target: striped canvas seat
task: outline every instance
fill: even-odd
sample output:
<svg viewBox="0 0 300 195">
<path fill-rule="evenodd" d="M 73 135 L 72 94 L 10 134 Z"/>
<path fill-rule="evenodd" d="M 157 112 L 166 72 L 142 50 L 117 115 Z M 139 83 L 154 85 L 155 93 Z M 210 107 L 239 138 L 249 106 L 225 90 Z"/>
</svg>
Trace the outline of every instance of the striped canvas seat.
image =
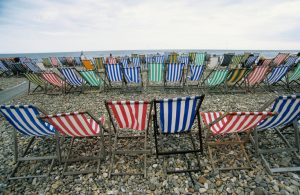
<svg viewBox="0 0 300 195">
<path fill-rule="evenodd" d="M 249 57 L 246 61 L 244 67 L 248 68 L 252 67 L 253 63 L 254 65 L 256 60 L 257 60 L 258 56 L 249 56 Z"/>
<path fill-rule="evenodd" d="M 203 74 L 205 69 L 205 65 L 191 65 L 190 68 L 190 73 L 189 80 L 194 81 L 199 81 Z"/>
<path fill-rule="evenodd" d="M 132 83 L 140 83 L 141 81 L 141 76 L 140 67 L 136 66 L 138 67 L 131 67 L 123 68 L 124 74 L 124 76 L 127 82 Z"/>
<path fill-rule="evenodd" d="M 288 81 L 291 82 L 292 81 L 296 81 L 300 79 L 300 62 L 298 62 L 297 67 L 293 73 L 293 74 L 288 77 Z"/>
<path fill-rule="evenodd" d="M 245 80 L 246 82 L 249 86 L 253 86 L 262 82 L 266 76 L 267 72 L 268 72 L 269 68 L 268 66 L 259 66 L 255 67 L 253 71 L 249 74 Z"/>
<path fill-rule="evenodd" d="M 79 57 L 74 57 L 75 66 L 82 66 L 81 58 Z"/>
<path fill-rule="evenodd" d="M 2 105 L 0 108 L 0 112 L 13 127 L 19 132 L 24 135 L 31 136 L 47 136 L 52 135 L 56 132 L 53 126 L 37 118 L 40 114 L 40 112 L 38 108 L 32 105 Z"/>
<path fill-rule="evenodd" d="M 83 71 L 79 71 L 79 72 L 82 77 L 90 86 L 94 87 L 98 87 L 102 84 L 102 80 L 101 79 L 95 72 L 96 71 L 90 70 L 81 70 Z"/>
<path fill-rule="evenodd" d="M 221 112 L 201 112 L 200 114 L 205 125 L 208 126 L 213 135 L 216 135 L 232 133 L 237 133 L 242 132 L 255 128 L 259 122 L 260 122 L 268 117 L 272 116 L 274 113 L 270 112 L 231 112 L 227 113 Z"/>
<path fill-rule="evenodd" d="M 224 82 L 227 77 L 227 76 L 229 72 L 230 71 L 226 69 L 224 70 L 216 70 L 211 74 L 213 75 L 209 77 L 207 81 L 208 86 L 217 86 Z"/>
<path fill-rule="evenodd" d="M 273 68 L 271 73 L 267 76 L 266 81 L 268 84 L 272 84 L 276 83 L 281 80 L 282 80 L 283 77 L 287 74 L 290 67 L 290 66 L 283 65 L 281 66 L 280 66 Z"/>
<path fill-rule="evenodd" d="M 57 131 L 62 135 L 65 135 L 73 137 L 82 137 L 95 136 L 99 134 L 100 132 L 100 127 L 98 122 L 89 115 L 87 115 L 87 112 L 72 112 L 70 113 L 63 113 L 52 115 L 43 116 L 42 118 L 46 119 L 50 124 L 54 126 Z M 102 119 L 98 120 L 103 122 L 104 118 L 100 118 Z"/>
<path fill-rule="evenodd" d="M 124 67 L 128 67 L 128 59 L 129 58 L 125 57 L 121 59 L 122 66 Z"/>
<path fill-rule="evenodd" d="M 111 81 L 117 82 L 122 81 L 122 74 L 121 65 L 119 64 L 108 64 L 104 67 L 106 68 L 106 72 L 107 78 L 108 78 L 110 82 Z"/>
<path fill-rule="evenodd" d="M 38 66 L 31 62 L 24 62 L 25 65 L 31 72 L 38 73 L 42 71 Z"/>
<path fill-rule="evenodd" d="M 65 85 L 65 81 L 62 80 L 56 73 L 50 72 L 43 72 L 42 75 L 43 78 L 51 84 L 58 87 L 63 88 Z"/>
<path fill-rule="evenodd" d="M 45 67 L 48 68 L 52 68 L 52 66 L 51 62 L 49 58 L 42 58 L 42 61 Z"/>
<path fill-rule="evenodd" d="M 110 57 L 108 58 L 107 59 L 107 63 L 111 65 L 117 64 L 117 62 L 116 58 Z"/>
<path fill-rule="evenodd" d="M 179 61 L 181 63 L 185 65 L 188 65 L 189 63 L 189 57 L 187 56 L 182 56 L 184 55 L 180 56 Z"/>
<path fill-rule="evenodd" d="M 223 59 L 220 65 L 223 66 L 229 66 L 230 63 L 232 58 L 233 58 L 234 54 L 224 54 L 223 57 Z"/>
<path fill-rule="evenodd" d="M 148 119 L 147 112 L 149 103 L 151 102 L 143 101 L 108 101 L 107 103 L 108 107 L 110 110 L 117 123 L 118 127 L 121 129 L 127 129 L 140 130 L 142 131 L 146 129 L 148 125 L 147 123 Z"/>
<path fill-rule="evenodd" d="M 164 56 L 154 56 L 154 63 L 159 63 L 163 64 L 164 62 Z"/>
<path fill-rule="evenodd" d="M 43 86 L 46 85 L 47 82 L 43 79 L 37 74 L 33 73 L 26 73 L 24 74 L 27 79 L 31 82 L 39 86 Z"/>
<path fill-rule="evenodd" d="M 199 108 L 199 101 L 203 102 L 201 96 L 193 96 L 191 97 L 182 97 L 170 99 L 155 100 L 158 102 L 160 109 L 159 119 L 161 131 L 163 133 L 177 133 L 190 131 L 194 122 L 197 111 Z"/>
<path fill-rule="evenodd" d="M 154 61 L 153 56 L 146 56 L 146 58 L 145 59 L 147 64 L 153 63 Z"/>
<path fill-rule="evenodd" d="M 96 69 L 99 71 L 104 69 L 104 58 L 102 57 L 96 57 L 94 58 Z"/>
<path fill-rule="evenodd" d="M 132 61 L 133 66 L 138 67 L 136 66 L 140 66 L 140 58 L 138 57 L 134 57 L 133 56 Z"/>
<path fill-rule="evenodd" d="M 161 63 L 152 63 L 148 65 L 148 77 L 149 81 L 156 82 L 162 82 L 163 78 L 164 65 Z"/>
<path fill-rule="evenodd" d="M 55 57 L 50 57 L 50 61 L 53 67 L 59 67 L 60 65 L 60 64 L 59 60 Z"/>
<path fill-rule="evenodd" d="M 286 66 L 290 66 L 294 65 L 296 61 L 299 57 L 300 56 L 296 56 L 290 55 L 292 56 L 289 56 L 286 60 L 284 64 Z"/>
<path fill-rule="evenodd" d="M 288 96 L 279 96 L 274 102 L 270 111 L 278 113 L 278 115 L 269 118 L 265 120 L 258 124 L 257 129 L 258 130 L 263 130 L 265 129 L 279 127 L 279 126 L 291 124 L 294 120 L 300 117 L 300 95 L 290 95 Z"/>
<path fill-rule="evenodd" d="M 8 72 L 10 70 L 2 63 L 4 62 L 0 61 L 0 70 L 4 72 Z"/>
<path fill-rule="evenodd" d="M 60 63 L 60 64 L 65 65 L 67 65 L 67 62 L 66 57 L 57 57 Z"/>
<path fill-rule="evenodd" d="M 21 63 L 14 63 L 14 62 L 9 65 L 13 66 L 14 66 L 14 68 L 18 71 L 16 72 L 23 73 L 24 73 L 28 71 L 27 67 L 26 67 Z"/>
<path fill-rule="evenodd" d="M 283 63 L 289 55 L 288 53 L 279 53 L 272 61 L 272 65 L 278 66 L 282 64 L 283 64 Z"/>
<path fill-rule="evenodd" d="M 65 78 L 68 83 L 73 86 L 82 86 L 84 84 L 84 80 L 81 78 L 76 74 L 76 70 L 73 68 L 61 68 L 60 70 L 62 74 Z"/>
<path fill-rule="evenodd" d="M 195 65 L 205 65 L 205 53 L 196 53 L 195 56 Z"/>
<path fill-rule="evenodd" d="M 173 82 L 180 81 L 182 77 L 183 72 L 184 64 L 168 64 L 167 68 L 166 81 Z"/>
<path fill-rule="evenodd" d="M 169 63 L 173 64 L 178 63 L 178 54 L 176 53 L 171 53 L 169 56 Z"/>
<path fill-rule="evenodd" d="M 94 70 L 95 68 L 92 62 L 90 61 L 92 60 L 81 60 L 83 65 L 84 66 L 86 70 Z"/>
<path fill-rule="evenodd" d="M 237 68 L 239 64 L 240 64 L 243 57 L 243 55 L 236 55 L 234 56 L 233 56 L 229 65 L 231 68 Z"/>
<path fill-rule="evenodd" d="M 228 86 L 232 86 L 239 82 L 243 78 L 247 71 L 247 69 L 245 68 L 237 68 L 239 69 L 235 69 L 231 70 L 231 71 L 227 79 L 227 84 Z"/>
</svg>

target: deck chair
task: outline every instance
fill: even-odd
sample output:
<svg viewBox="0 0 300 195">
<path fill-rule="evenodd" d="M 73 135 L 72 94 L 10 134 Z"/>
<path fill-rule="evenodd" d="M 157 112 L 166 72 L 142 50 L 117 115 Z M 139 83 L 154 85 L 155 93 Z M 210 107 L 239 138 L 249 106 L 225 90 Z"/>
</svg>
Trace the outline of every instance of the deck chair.
<svg viewBox="0 0 300 195">
<path fill-rule="evenodd" d="M 287 58 L 289 55 L 289 53 L 278 53 L 278 55 L 272 60 L 271 65 L 272 66 L 278 66 L 282 64 L 283 64 L 283 63 Z"/>
<path fill-rule="evenodd" d="M 104 144 L 103 146 L 104 138 L 104 134 L 103 119 L 97 119 L 88 112 L 79 112 L 63 113 L 52 115 L 46 115 L 39 117 L 54 126 L 58 133 L 57 134 L 57 140 L 60 152 L 61 150 L 61 143 L 60 137 L 71 137 L 71 142 L 69 147 L 67 150 L 67 154 L 65 159 L 62 158 L 61 152 L 59 154 L 62 162 L 64 162 L 63 175 L 86 174 L 91 173 L 95 173 L 93 172 L 99 173 L 100 169 L 100 162 L 104 155 Z M 79 139 L 80 138 L 101 138 L 97 141 L 99 145 L 99 151 L 96 151 L 97 154 L 90 156 L 82 156 L 78 157 L 78 156 L 72 158 L 72 148 L 74 144 L 75 139 Z M 70 162 L 87 161 L 91 160 L 97 160 L 97 165 L 95 169 L 89 169 L 77 171 L 68 171 L 68 165 Z"/>
<path fill-rule="evenodd" d="M 85 82 L 78 73 L 76 69 L 74 68 L 69 68 L 63 67 L 65 68 L 58 68 L 58 69 L 61 73 L 65 79 L 65 81 L 69 84 L 70 88 L 68 90 L 66 87 L 66 93 L 70 92 L 73 88 L 79 88 L 79 92 L 82 93 L 83 91 L 84 86 Z"/>
<path fill-rule="evenodd" d="M 201 117 L 203 121 L 204 129 L 207 133 L 206 138 L 207 139 L 206 143 L 208 147 L 209 157 L 212 164 L 213 169 L 216 170 L 216 163 L 221 163 L 214 158 L 216 153 L 213 151 L 213 147 L 221 146 L 224 150 L 224 146 L 228 145 L 233 146 L 231 145 L 239 146 L 239 154 L 244 162 L 242 163 L 231 163 L 236 165 L 228 167 L 227 165 L 225 168 L 224 162 L 217 170 L 221 171 L 226 170 L 230 170 L 251 169 L 251 164 L 249 158 L 245 149 L 245 145 L 249 140 L 250 133 L 257 125 L 260 122 L 268 117 L 272 116 L 276 113 L 270 112 L 231 112 L 227 113 L 221 112 L 201 112 Z M 243 132 L 247 133 L 246 134 L 245 138 L 242 138 L 238 135 Z"/>
<path fill-rule="evenodd" d="M 247 88 L 248 91 L 254 90 L 254 89 L 259 87 L 259 86 L 264 80 L 268 74 L 270 69 L 270 67 L 268 66 L 256 66 L 247 76 L 244 80 L 244 83 Z"/>
<path fill-rule="evenodd" d="M 249 57 L 245 62 L 243 66 L 243 67 L 247 68 L 251 68 L 255 63 L 255 62 L 259 56 L 249 56 Z"/>
<path fill-rule="evenodd" d="M 188 66 L 188 68 L 186 78 L 186 82 L 185 80 L 184 84 L 189 87 L 192 86 L 197 86 L 197 88 L 200 84 L 200 82 L 206 67 L 205 65 L 192 65 Z M 196 85 L 192 83 L 195 83 L 196 81 Z"/>
<path fill-rule="evenodd" d="M 158 84 L 164 83 L 163 82 L 164 68 L 164 64 L 162 63 L 152 63 L 148 65 L 148 72 L 147 83 L 147 87 L 154 86 L 162 86 Z M 155 85 L 152 83 L 155 83 L 159 85 Z"/>
<path fill-rule="evenodd" d="M 293 84 L 296 83 L 296 85 L 299 89 L 300 81 L 299 83 L 300 77 L 300 62 L 298 62 L 297 65 L 296 69 L 294 71 L 291 75 L 287 76 L 287 78 L 286 82 L 288 89 L 292 89 Z"/>
<path fill-rule="evenodd" d="M 44 72 L 40 74 L 42 75 L 42 77 L 54 88 L 52 89 L 59 88 L 63 94 L 65 91 L 65 90 L 67 83 L 58 75 L 54 72 Z M 48 89 L 47 92 L 48 94 Z"/>
<path fill-rule="evenodd" d="M 121 57 L 121 62 L 123 67 L 129 67 L 128 64 L 128 62 L 129 58 L 127 57 L 123 57 L 122 59 Z"/>
<path fill-rule="evenodd" d="M 274 67 L 268 76 L 266 77 L 265 82 L 268 86 L 270 90 L 271 86 L 274 86 L 280 83 L 281 81 L 282 83 L 282 80 L 287 74 L 290 68 L 291 67 L 286 65 L 282 65 L 280 66 Z"/>
<path fill-rule="evenodd" d="M 152 102 L 144 101 L 105 101 L 106 108 L 109 114 L 110 120 L 113 127 L 114 141 L 112 145 L 112 153 L 109 172 L 109 177 L 117 175 L 142 175 L 147 178 L 147 154 L 151 154 L 151 149 L 148 148 L 148 139 L 151 117 L 152 106 Z M 143 155 L 144 160 L 143 165 L 143 169 L 138 172 L 123 172 L 122 165 L 117 169 L 122 171 L 115 172 L 116 160 L 115 155 L 127 155 Z M 120 148 L 118 144 L 121 140 L 126 140 L 131 144 L 124 145 Z M 130 135 L 124 130 L 130 130 Z M 139 138 L 144 140 L 135 140 Z"/>
<path fill-rule="evenodd" d="M 86 70 L 95 70 L 95 67 L 91 61 L 92 60 L 81 60 L 81 61 L 83 65 Z"/>
<path fill-rule="evenodd" d="M 201 131 L 199 110 L 204 98 L 204 94 L 200 96 L 180 97 L 169 99 L 154 100 L 154 117 L 153 121 L 155 144 L 156 152 L 156 156 L 162 156 L 178 154 L 183 154 L 187 161 L 187 169 L 179 169 L 178 167 L 173 170 L 171 170 L 166 167 L 164 167 L 167 174 L 172 173 L 185 173 L 196 172 L 201 171 L 201 167 L 198 153 L 203 154 L 202 138 Z M 183 139 L 184 135 L 189 136 L 191 143 L 186 142 L 178 147 L 178 143 L 174 144 L 171 138 L 175 140 L 174 135 Z M 189 158 L 185 155 L 191 153 L 195 154 L 197 167 L 192 167 Z M 196 126 L 199 132 L 195 132 L 192 129 L 195 122 L 197 117 L 198 123 Z M 196 143 L 194 139 L 196 139 L 200 142 Z M 165 148 L 173 148 L 172 150 Z M 196 135 L 193 135 L 194 132 Z"/>
<path fill-rule="evenodd" d="M 74 57 L 74 60 L 75 66 L 82 66 L 81 58 L 79 57 Z"/>
<path fill-rule="evenodd" d="M 24 74 L 28 81 L 29 81 L 28 86 L 28 94 L 34 93 L 37 89 L 41 89 L 42 91 L 46 93 L 47 91 L 47 81 L 46 81 L 42 78 L 40 74 L 36 73 L 26 73 Z M 31 85 L 34 84 L 36 86 L 32 92 L 31 91 Z"/>
<path fill-rule="evenodd" d="M 44 71 L 47 71 L 47 69 L 42 62 L 38 61 L 35 63 L 37 67 L 42 71 L 40 72 Z"/>
<path fill-rule="evenodd" d="M 300 146 L 299 131 L 297 127 L 297 122 L 300 118 L 300 95 L 298 94 L 296 95 L 278 96 L 278 97 L 265 104 L 262 108 L 262 110 L 269 110 L 272 112 L 277 112 L 278 115 L 268 118 L 263 121 L 259 123 L 254 132 L 254 139 L 251 140 L 255 147 L 256 154 L 262 158 L 264 166 L 266 167 L 267 171 L 271 174 L 278 172 L 296 171 L 300 171 L 300 166 L 299 162 L 300 158 Z M 272 156 L 275 154 L 281 153 L 293 154 L 296 160 L 297 158 L 299 163 L 295 162 L 294 166 L 286 167 L 272 166 L 268 161 L 266 157 L 268 154 Z M 262 137 L 259 135 L 265 131 L 276 133 L 286 146 L 284 148 L 280 147 L 280 141 L 273 138 L 269 141 L 268 138 Z M 294 130 L 294 136 L 291 137 L 295 139 L 294 145 L 292 141 L 287 139 L 285 135 L 285 131 L 290 125 Z M 261 140 L 267 141 L 268 147 L 263 148 L 263 143 L 260 143 L 260 139 Z M 292 127 L 294 122 L 294 128 Z"/>
<path fill-rule="evenodd" d="M 13 62 L 9 64 L 12 66 L 14 66 L 14 67 L 17 71 L 17 75 L 23 74 L 27 72 L 28 72 L 27 66 L 26 68 L 22 63 L 16 62 L 18 63 L 14 62 Z"/>
<path fill-rule="evenodd" d="M 195 58 L 195 65 L 205 65 L 205 59 L 206 53 L 196 53 Z"/>
<path fill-rule="evenodd" d="M 114 64 L 112 65 L 117 64 L 117 62 L 116 58 L 112 57 L 108 57 L 106 61 L 107 61 L 107 64 L 111 64 L 109 65 Z"/>
<path fill-rule="evenodd" d="M 192 64 L 195 64 L 196 54 L 198 53 L 194 52 L 189 52 L 188 56 L 189 54 L 189 59 Z"/>
<path fill-rule="evenodd" d="M 242 58 L 240 62 L 243 66 L 244 65 L 250 56 L 251 55 L 253 54 L 246 52 L 242 55 Z"/>
<path fill-rule="evenodd" d="M 165 60 L 164 56 L 154 56 L 154 63 L 159 63 L 164 64 Z"/>
<path fill-rule="evenodd" d="M 51 65 L 55 68 L 60 67 L 61 64 L 60 63 L 58 59 L 56 58 L 58 57 L 50 57 L 49 60 L 50 58 Z"/>
<path fill-rule="evenodd" d="M 106 90 L 109 87 L 111 90 L 114 87 L 118 87 L 118 88 L 122 87 L 124 83 L 123 82 L 123 75 L 122 68 L 120 64 L 106 64 L 105 67 L 105 78 L 106 78 L 108 82 L 104 82 L 104 86 Z M 114 86 L 111 84 L 115 83 L 116 85 L 119 84 L 119 86 Z M 121 83 L 121 87 L 120 85 Z"/>
<path fill-rule="evenodd" d="M 52 66 L 51 62 L 49 58 L 42 58 L 42 62 L 45 67 L 48 68 L 52 68 Z"/>
<path fill-rule="evenodd" d="M 142 91 L 143 86 L 143 82 L 142 77 L 141 70 L 140 66 L 136 66 L 134 67 L 124 67 L 122 68 L 126 86 L 127 86 L 128 89 L 132 83 L 133 85 L 137 84 L 137 86 L 138 90 Z"/>
<path fill-rule="evenodd" d="M 178 53 L 173 52 L 169 54 L 169 62 L 170 64 L 174 64 L 178 63 Z"/>
<path fill-rule="evenodd" d="M 12 133 L 13 137 L 14 155 L 14 160 L 16 164 L 8 179 L 21 179 L 39 177 L 48 177 L 51 172 L 56 159 L 58 161 L 58 148 L 57 146 L 54 153 L 50 148 L 41 147 L 40 150 L 45 154 L 50 152 L 55 154 L 39 156 L 33 151 L 31 151 L 33 145 L 40 147 L 41 142 L 45 144 L 49 142 L 49 138 L 52 139 L 54 134 L 55 134 L 55 130 L 53 126 L 37 118 L 41 114 L 46 114 L 42 110 L 32 105 L 2 105 L 0 108 L 0 112 L 9 123 L 14 127 L 14 131 Z M 31 171 L 30 175 L 23 176 L 21 175 L 16 175 L 19 168 L 22 162 L 32 162 L 43 161 L 47 160 L 51 161 L 49 169 L 45 175 L 43 170 L 41 175 L 40 173 L 39 167 L 37 167 Z M 24 137 L 29 138 L 28 144 L 22 152 L 19 145 L 19 141 L 18 141 L 21 136 Z M 43 141 L 43 138 L 48 139 Z"/>
<path fill-rule="evenodd" d="M 95 63 L 95 67 L 98 72 L 103 72 L 104 70 L 104 58 L 102 57 L 95 57 L 94 59 Z"/>
<path fill-rule="evenodd" d="M 3 75 L 10 76 L 12 73 L 4 64 L 1 60 L 0 63 L 0 69 L 2 72 L 0 75 Z"/>
<path fill-rule="evenodd" d="M 31 62 L 24 62 L 23 64 L 28 68 L 28 72 L 39 73 L 43 71 L 35 64 Z"/>
<path fill-rule="evenodd" d="M 223 66 L 228 67 L 231 62 L 232 57 L 233 59 L 234 54 L 230 53 L 226 54 L 224 54 L 223 57 L 222 61 L 220 65 L 221 66 Z"/>
<path fill-rule="evenodd" d="M 189 62 L 189 57 L 186 55 L 182 55 L 179 57 L 179 61 L 180 63 L 186 65 L 184 66 L 188 66 Z"/>
<path fill-rule="evenodd" d="M 202 85 L 205 84 L 210 90 L 221 86 L 222 84 L 225 88 L 225 91 L 227 91 L 226 79 L 230 71 L 230 70 L 226 68 L 227 69 L 216 69 L 211 71 L 206 78 L 202 83 Z M 222 92 L 222 88 L 220 88 L 221 90 Z"/>
<path fill-rule="evenodd" d="M 103 84 L 104 81 L 102 79 L 99 74 L 98 75 L 95 71 L 91 70 L 82 70 L 80 71 L 79 72 L 79 73 L 82 77 L 91 87 L 95 87 L 100 89 L 100 88 Z"/>
<path fill-rule="evenodd" d="M 234 55 L 231 59 L 231 63 L 230 61 L 229 66 L 231 69 L 235 68 L 239 68 L 239 66 L 241 63 L 243 56 L 244 55 Z"/>
<path fill-rule="evenodd" d="M 66 57 L 66 65 L 72 67 L 70 66 L 74 66 L 75 65 L 74 58 L 72 57 Z"/>
<path fill-rule="evenodd" d="M 68 64 L 67 63 L 66 57 L 57 57 L 57 59 L 58 59 L 60 64 L 64 66 Z"/>
<path fill-rule="evenodd" d="M 164 88 L 177 87 L 183 87 L 183 83 L 184 79 L 183 77 L 184 73 L 184 64 L 180 64 L 181 63 L 177 64 L 168 64 L 166 67 L 165 71 L 164 84 Z"/>
<path fill-rule="evenodd" d="M 235 87 L 240 87 L 239 82 L 243 80 L 249 72 L 250 70 L 246 68 L 233 68 L 235 69 L 231 69 L 226 80 L 227 89 L 228 88 L 233 89 Z"/>
<path fill-rule="evenodd" d="M 140 58 L 138 57 L 133 57 L 131 60 L 132 65 L 135 67 L 140 66 Z"/>
<path fill-rule="evenodd" d="M 283 65 L 288 66 L 293 66 L 299 57 L 300 56 L 291 55 L 290 56 L 286 58 L 285 63 L 284 61 Z"/>
</svg>

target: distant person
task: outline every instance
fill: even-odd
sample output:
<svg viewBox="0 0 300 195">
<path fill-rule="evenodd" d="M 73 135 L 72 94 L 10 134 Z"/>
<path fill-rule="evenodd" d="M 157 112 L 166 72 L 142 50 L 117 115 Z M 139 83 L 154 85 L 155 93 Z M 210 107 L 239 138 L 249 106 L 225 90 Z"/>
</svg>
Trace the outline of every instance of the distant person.
<svg viewBox="0 0 300 195">
<path fill-rule="evenodd" d="M 116 64 L 117 63 L 115 58 L 113 57 L 111 53 L 110 52 L 110 56 L 107 58 L 106 63 L 109 64 Z"/>
<path fill-rule="evenodd" d="M 81 52 L 80 59 L 83 60 L 87 60 L 88 59 L 84 54 L 82 50 Z"/>
</svg>

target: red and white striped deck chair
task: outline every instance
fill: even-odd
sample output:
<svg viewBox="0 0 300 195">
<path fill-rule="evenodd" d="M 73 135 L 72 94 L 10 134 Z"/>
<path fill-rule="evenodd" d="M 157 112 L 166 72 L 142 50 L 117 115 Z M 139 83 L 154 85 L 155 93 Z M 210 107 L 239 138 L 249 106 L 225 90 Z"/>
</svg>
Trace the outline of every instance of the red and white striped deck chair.
<svg viewBox="0 0 300 195">
<path fill-rule="evenodd" d="M 147 138 L 149 129 L 151 112 L 152 108 L 152 102 L 144 101 L 106 101 L 106 107 L 109 114 L 110 120 L 113 126 L 114 134 L 114 142 L 112 150 L 111 165 L 109 173 L 109 178 L 113 175 L 125 175 L 129 174 L 140 175 L 144 175 L 145 178 L 147 174 L 147 155 L 151 150 L 147 148 Z M 126 170 L 122 170 L 117 173 L 114 171 L 116 163 L 115 162 L 115 155 L 125 155 L 127 154 L 143 155 L 144 158 L 143 171 L 139 170 L 135 171 L 138 173 L 129 172 Z M 128 141 L 129 144 L 126 145 L 120 149 L 117 143 L 124 139 Z M 131 135 L 127 136 L 129 132 Z M 142 139 L 138 141 L 135 139 Z"/>
<path fill-rule="evenodd" d="M 100 161 L 104 154 L 104 148 L 103 143 L 104 131 L 103 133 L 104 127 L 103 128 L 104 121 L 104 117 L 97 119 L 88 112 L 73 112 L 69 113 L 63 113 L 52 115 L 48 115 L 39 117 L 54 126 L 60 135 L 57 135 L 58 143 L 60 147 L 60 136 L 71 137 L 71 143 L 68 150 L 67 149 L 67 154 L 66 159 L 61 159 L 64 163 L 63 175 L 83 174 L 96 172 L 99 173 L 100 167 Z M 86 138 L 89 137 L 97 137 L 95 138 L 101 137 L 98 141 L 99 145 L 99 150 L 94 153 L 99 153 L 92 156 L 86 157 L 88 156 L 82 157 L 70 158 L 73 145 L 76 138 Z M 85 170 L 75 171 L 68 171 L 68 162 L 83 161 L 88 160 L 97 160 L 97 165 L 96 169 Z M 62 158 L 61 152 L 59 152 L 60 159 Z"/>
<path fill-rule="evenodd" d="M 56 58 L 58 57 L 50 57 L 50 61 L 53 67 L 56 68 L 60 66 L 61 66 L 61 65 L 58 59 Z"/>
<path fill-rule="evenodd" d="M 278 53 L 278 54 L 272 61 L 271 65 L 274 66 L 278 66 L 284 63 L 284 61 L 288 58 L 289 54 L 290 53 Z"/>
<path fill-rule="evenodd" d="M 248 75 L 244 80 L 246 87 L 248 87 L 249 92 L 251 88 L 254 89 L 254 88 L 259 86 L 264 80 L 267 76 L 270 70 L 270 67 L 267 65 L 263 65 L 259 66 L 256 66 Z"/>
<path fill-rule="evenodd" d="M 204 129 L 207 131 L 206 142 L 208 146 L 209 156 L 212 163 L 213 169 L 215 169 L 215 162 L 213 159 L 212 147 L 222 146 L 227 145 L 236 145 L 240 146 L 240 155 L 244 155 L 246 162 L 246 166 L 242 165 L 245 163 L 229 167 L 224 167 L 217 169 L 220 170 L 249 169 L 251 168 L 250 161 L 248 156 L 245 150 L 245 144 L 249 139 L 250 132 L 256 127 L 258 123 L 262 121 L 266 118 L 274 115 L 276 113 L 268 112 L 231 112 L 227 113 L 221 112 L 201 112 L 200 114 L 204 125 Z M 241 139 L 238 134 L 243 132 L 247 133 L 245 139 Z"/>
<path fill-rule="evenodd" d="M 57 88 L 61 89 L 62 92 L 64 92 L 66 88 L 66 82 L 57 74 L 53 72 L 44 72 L 40 74 L 42 75 L 42 77 L 50 84 L 55 88 Z"/>
</svg>

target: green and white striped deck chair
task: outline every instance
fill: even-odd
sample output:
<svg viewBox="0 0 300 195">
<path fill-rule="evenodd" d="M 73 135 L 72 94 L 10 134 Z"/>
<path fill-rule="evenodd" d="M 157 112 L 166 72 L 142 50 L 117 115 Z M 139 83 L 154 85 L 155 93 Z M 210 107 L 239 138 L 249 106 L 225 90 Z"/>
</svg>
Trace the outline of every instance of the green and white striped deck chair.
<svg viewBox="0 0 300 195">
<path fill-rule="evenodd" d="M 205 65 L 205 58 L 206 54 L 204 53 L 196 53 L 195 60 L 195 65 Z"/>
<path fill-rule="evenodd" d="M 37 73 L 26 73 L 24 74 L 28 81 L 29 81 L 28 86 L 28 94 L 30 94 L 31 88 L 31 84 L 37 85 L 36 86 L 32 92 L 33 94 L 38 88 L 39 90 L 39 88 L 45 92 L 46 92 L 47 88 L 47 82 Z"/>
<path fill-rule="evenodd" d="M 238 68 L 238 65 L 241 64 L 241 61 L 243 57 L 243 55 L 237 55 L 233 56 L 229 65 L 230 68 Z"/>
<path fill-rule="evenodd" d="M 103 81 L 102 79 L 95 71 L 91 70 L 83 70 L 79 71 L 79 73 L 82 77 L 91 87 L 95 87 L 99 88 L 103 85 Z"/>
<path fill-rule="evenodd" d="M 207 85 L 209 89 L 212 89 L 220 86 L 223 85 L 225 86 L 227 92 L 227 87 L 225 81 L 226 83 L 226 79 L 229 73 L 229 69 L 216 69 L 218 70 L 213 70 L 207 77 L 204 82 L 206 82 L 206 87 Z"/>
<path fill-rule="evenodd" d="M 153 83 L 162 84 L 163 82 L 164 68 L 164 64 L 162 63 L 151 63 L 149 64 L 148 65 L 148 77 L 147 86 L 148 86 L 152 85 L 149 83 Z"/>
<path fill-rule="evenodd" d="M 297 66 L 295 70 L 292 74 L 288 76 L 287 82 L 288 88 L 291 88 L 291 84 L 296 83 L 299 89 L 300 81 L 299 83 L 300 79 L 300 60 L 297 64 Z"/>
</svg>

